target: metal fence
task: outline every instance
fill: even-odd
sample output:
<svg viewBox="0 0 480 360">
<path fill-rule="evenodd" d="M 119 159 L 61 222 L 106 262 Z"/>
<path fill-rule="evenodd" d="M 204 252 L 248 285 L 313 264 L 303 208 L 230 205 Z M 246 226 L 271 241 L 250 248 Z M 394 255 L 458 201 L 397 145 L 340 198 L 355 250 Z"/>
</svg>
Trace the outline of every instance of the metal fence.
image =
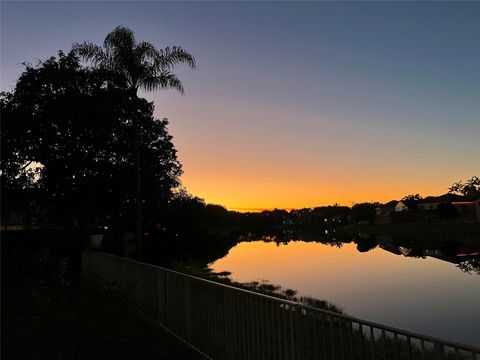
<svg viewBox="0 0 480 360">
<path fill-rule="evenodd" d="M 187 343 L 214 359 L 308 360 L 313 359 L 331 360 L 335 359 L 362 360 L 394 359 L 399 360 L 436 359 L 446 360 L 457 359 L 480 360 L 480 349 L 409 332 L 344 315 L 225 285 L 155 266 L 103 253 L 87 251 L 82 254 L 82 268 L 84 273 L 96 273 L 102 281 L 115 283 L 121 290 L 130 293 L 134 304 L 148 316 L 155 319 Z"/>
</svg>

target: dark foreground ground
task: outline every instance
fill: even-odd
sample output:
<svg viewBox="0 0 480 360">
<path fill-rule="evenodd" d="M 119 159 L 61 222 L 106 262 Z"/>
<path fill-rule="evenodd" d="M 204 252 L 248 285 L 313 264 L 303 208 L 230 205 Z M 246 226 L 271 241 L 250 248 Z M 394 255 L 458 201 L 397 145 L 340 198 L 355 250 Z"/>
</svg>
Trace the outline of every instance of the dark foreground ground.
<svg viewBox="0 0 480 360">
<path fill-rule="evenodd" d="M 126 300 L 126 296 L 119 293 L 115 290 L 101 286 L 93 280 L 73 282 L 60 271 L 48 272 L 49 277 L 35 275 L 38 269 L 34 269 L 32 274 L 23 270 L 21 274 L 2 268 L 2 286 L 1 321 L 2 325 L 1 340 L 1 359 L 113 359 L 117 360 L 130 359 L 154 359 L 158 360 L 177 359 L 203 359 L 200 355 L 187 347 L 179 340 L 162 329 L 131 307 Z"/>
</svg>

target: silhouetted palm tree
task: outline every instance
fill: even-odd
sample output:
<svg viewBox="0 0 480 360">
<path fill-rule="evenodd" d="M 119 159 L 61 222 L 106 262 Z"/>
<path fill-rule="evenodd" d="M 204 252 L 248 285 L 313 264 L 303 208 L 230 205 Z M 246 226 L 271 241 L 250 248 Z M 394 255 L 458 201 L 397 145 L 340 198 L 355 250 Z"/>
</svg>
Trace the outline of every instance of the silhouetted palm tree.
<svg viewBox="0 0 480 360">
<path fill-rule="evenodd" d="M 183 94 L 184 90 L 183 85 L 176 75 L 171 72 L 175 65 L 183 63 L 195 68 L 195 60 L 193 56 L 178 46 L 156 49 L 150 42 L 136 42 L 133 31 L 123 26 L 119 26 L 107 35 L 102 46 L 86 42 L 82 44 L 75 43 L 72 48 L 80 57 L 90 62 L 93 66 L 109 73 L 109 81 L 126 91 L 133 109 L 135 109 L 134 105 L 138 97 L 137 93 L 140 88 L 149 91 L 172 88 Z M 134 114 L 132 117 L 134 133 L 135 169 L 136 229 L 137 257 L 142 257 L 141 214 L 141 199 L 140 150 L 139 127 L 138 119 Z"/>
<path fill-rule="evenodd" d="M 463 190 L 464 186 L 465 185 L 461 182 L 463 181 L 460 181 L 455 183 L 450 187 L 448 188 L 448 192 L 454 194 L 461 194 Z"/>
</svg>

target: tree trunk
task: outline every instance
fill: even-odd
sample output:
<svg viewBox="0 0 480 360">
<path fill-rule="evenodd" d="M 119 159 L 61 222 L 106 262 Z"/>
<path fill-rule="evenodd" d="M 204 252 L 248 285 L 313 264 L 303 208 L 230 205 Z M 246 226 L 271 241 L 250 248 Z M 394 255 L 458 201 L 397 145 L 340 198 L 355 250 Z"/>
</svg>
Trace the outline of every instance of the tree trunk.
<svg viewBox="0 0 480 360">
<path fill-rule="evenodd" d="M 143 254 L 142 224 L 142 186 L 141 169 L 140 142 L 140 128 L 139 119 L 137 111 L 138 100 L 136 88 L 129 89 L 130 107 L 133 124 L 133 143 L 135 155 L 135 175 L 135 235 L 136 247 L 135 256 L 138 260 L 142 260 Z"/>
<path fill-rule="evenodd" d="M 138 119 L 136 115 L 135 106 L 133 108 L 134 141 L 135 163 L 134 167 L 135 187 L 135 229 L 136 251 L 136 257 L 138 260 L 142 260 L 143 245 L 142 232 L 142 206 L 141 183 L 141 166 L 140 145 L 139 126 Z"/>
</svg>

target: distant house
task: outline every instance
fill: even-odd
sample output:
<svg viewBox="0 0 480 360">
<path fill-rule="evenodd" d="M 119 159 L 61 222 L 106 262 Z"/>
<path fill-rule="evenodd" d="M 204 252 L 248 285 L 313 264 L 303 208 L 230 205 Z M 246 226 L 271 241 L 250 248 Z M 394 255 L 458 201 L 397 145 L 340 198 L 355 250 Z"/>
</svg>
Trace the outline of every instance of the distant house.
<svg viewBox="0 0 480 360">
<path fill-rule="evenodd" d="M 477 215 L 477 205 L 475 201 L 463 201 L 459 202 L 452 202 L 452 203 L 455 207 L 457 210 L 459 218 L 474 220 L 477 220 L 478 216 Z"/>
<path fill-rule="evenodd" d="M 46 212 L 36 205 L 31 203 L 26 211 L 22 211 L 6 210 L 1 213 L 0 222 L 0 231 L 12 231 L 31 230 L 43 228 L 47 228 L 48 226 L 46 219 Z"/>
<path fill-rule="evenodd" d="M 397 200 L 393 200 L 389 202 L 380 206 L 375 209 L 377 215 L 387 215 L 396 210 L 395 209 L 395 208 L 398 202 Z"/>
<path fill-rule="evenodd" d="M 452 202 L 452 204 L 456 207 L 460 217 L 465 218 L 466 218 L 480 222 L 480 198 L 478 198 L 478 199 L 470 201 L 458 202 Z"/>
<path fill-rule="evenodd" d="M 380 206 L 375 209 L 376 213 L 375 223 L 380 224 L 389 224 L 393 221 L 392 220 L 391 214 L 396 211 L 396 206 L 399 202 L 397 200 L 393 200 L 389 202 Z"/>
<path fill-rule="evenodd" d="M 461 202 L 465 201 L 465 197 L 458 195 L 449 193 L 439 196 L 430 196 L 417 202 L 418 209 L 421 211 L 425 211 L 436 210 L 439 204 L 444 203 L 448 203 Z"/>
<path fill-rule="evenodd" d="M 1 222 L 0 224 L 0 228 L 2 231 L 7 230 L 11 231 L 14 230 L 24 230 L 25 228 L 25 216 L 26 215 L 17 213 L 18 212 L 11 211 L 6 214 L 2 214 Z"/>
<path fill-rule="evenodd" d="M 473 200 L 473 199 L 464 196 L 453 194 L 446 194 L 436 197 L 431 196 L 421 200 L 417 204 L 419 211 L 431 211 L 436 210 L 439 204 L 446 203 L 450 203 L 455 206 L 458 213 L 458 217 L 465 220 L 472 221 L 480 221 L 480 199 Z"/>
<path fill-rule="evenodd" d="M 402 201 L 393 200 L 389 202 L 376 208 L 376 216 L 375 223 L 380 224 L 389 224 L 393 222 L 409 222 L 414 220 L 414 216 L 412 212 L 417 209 L 415 203 L 411 201 Z"/>
<path fill-rule="evenodd" d="M 409 210 L 409 206 L 402 201 L 398 201 L 394 208 L 394 211 L 397 212 L 407 211 Z"/>
<path fill-rule="evenodd" d="M 475 201 L 476 207 L 476 219 L 479 223 L 480 221 L 480 198 Z"/>
</svg>

